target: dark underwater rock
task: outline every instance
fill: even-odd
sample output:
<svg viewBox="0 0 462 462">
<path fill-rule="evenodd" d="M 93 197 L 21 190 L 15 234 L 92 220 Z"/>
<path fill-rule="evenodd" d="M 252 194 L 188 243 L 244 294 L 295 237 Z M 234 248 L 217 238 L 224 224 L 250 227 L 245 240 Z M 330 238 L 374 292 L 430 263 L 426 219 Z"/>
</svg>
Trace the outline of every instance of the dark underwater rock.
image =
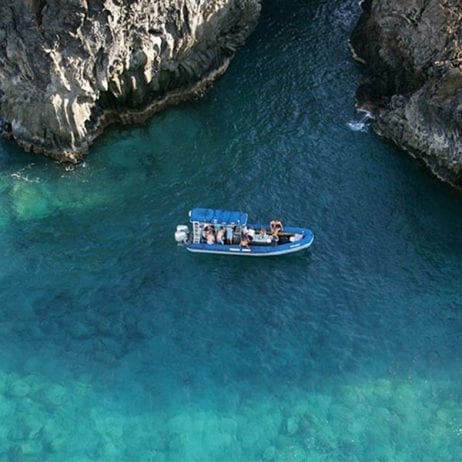
<svg viewBox="0 0 462 462">
<path fill-rule="evenodd" d="M 462 189 L 462 4 L 460 0 L 367 0 L 362 4 L 363 12 L 351 37 L 351 44 L 356 58 L 366 65 L 366 73 L 357 92 L 358 104 L 371 108 L 376 115 L 372 126 L 378 134 L 392 141 L 426 163 L 436 175 Z"/>
<path fill-rule="evenodd" d="M 224 72 L 236 48 L 240 46 L 256 25 L 260 10 L 260 0 L 3 0 L 0 5 L 0 130 L 3 135 L 15 140 L 25 149 L 65 161 L 77 162 L 94 139 L 111 123 L 127 124 L 141 122 L 158 110 L 200 93 L 217 77 Z"/>
</svg>

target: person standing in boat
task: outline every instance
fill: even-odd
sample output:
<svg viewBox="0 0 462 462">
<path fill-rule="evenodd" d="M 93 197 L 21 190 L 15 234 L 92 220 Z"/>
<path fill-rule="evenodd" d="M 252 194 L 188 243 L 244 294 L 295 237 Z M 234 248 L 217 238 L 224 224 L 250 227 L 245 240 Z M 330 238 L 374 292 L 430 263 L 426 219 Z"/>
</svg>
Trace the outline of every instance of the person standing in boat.
<svg viewBox="0 0 462 462">
<path fill-rule="evenodd" d="M 271 237 L 271 245 L 278 245 L 279 239 L 279 233 L 283 231 L 283 226 L 281 220 L 277 219 L 273 219 L 270 223 Z"/>
<path fill-rule="evenodd" d="M 271 234 L 276 237 L 278 233 L 283 231 L 283 226 L 281 220 L 277 219 L 273 219 L 270 223 Z"/>
<path fill-rule="evenodd" d="M 227 226 L 226 229 L 226 241 L 228 245 L 231 245 L 233 240 L 234 227 L 232 226 Z"/>
</svg>

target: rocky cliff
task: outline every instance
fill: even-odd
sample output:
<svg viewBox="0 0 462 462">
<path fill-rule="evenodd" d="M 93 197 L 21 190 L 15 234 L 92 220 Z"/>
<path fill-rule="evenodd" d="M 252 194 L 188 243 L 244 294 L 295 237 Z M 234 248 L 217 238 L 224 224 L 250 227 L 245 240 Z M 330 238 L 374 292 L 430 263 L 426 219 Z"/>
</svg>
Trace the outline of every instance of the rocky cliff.
<svg viewBox="0 0 462 462">
<path fill-rule="evenodd" d="M 229 59 L 255 26 L 260 12 L 260 0 L 2 0 L 0 7 L 0 128 L 3 135 L 15 140 L 27 150 L 46 154 L 56 159 L 75 162 L 87 151 L 89 145 L 106 126 L 115 122 L 125 124 L 142 121 L 156 111 L 197 94 L 226 69 Z"/>
<path fill-rule="evenodd" d="M 460 0 L 364 0 L 363 12 L 352 36 L 351 43 L 355 57 L 366 65 L 366 75 L 360 85 L 357 96 L 360 104 L 372 109 L 375 114 L 374 129 L 382 136 L 391 140 L 417 157 L 423 159 L 436 175 L 462 189 L 462 4 Z"/>
</svg>

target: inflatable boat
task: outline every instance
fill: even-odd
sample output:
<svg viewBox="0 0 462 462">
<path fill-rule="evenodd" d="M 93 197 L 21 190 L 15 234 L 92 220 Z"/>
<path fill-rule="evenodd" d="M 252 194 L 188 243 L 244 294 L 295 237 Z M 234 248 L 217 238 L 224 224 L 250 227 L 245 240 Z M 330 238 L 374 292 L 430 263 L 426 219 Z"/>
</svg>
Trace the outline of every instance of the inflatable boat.
<svg viewBox="0 0 462 462">
<path fill-rule="evenodd" d="M 253 256 L 257 257 L 268 256 L 284 255 L 300 251 L 310 247 L 314 239 L 314 234 L 312 230 L 307 228 L 288 226 L 284 226 L 280 220 L 276 219 L 271 220 L 268 225 L 248 223 L 248 214 L 242 212 L 200 208 L 190 210 L 189 215 L 191 228 L 187 225 L 178 225 L 175 234 L 176 242 L 185 246 L 188 251 L 198 253 Z"/>
</svg>

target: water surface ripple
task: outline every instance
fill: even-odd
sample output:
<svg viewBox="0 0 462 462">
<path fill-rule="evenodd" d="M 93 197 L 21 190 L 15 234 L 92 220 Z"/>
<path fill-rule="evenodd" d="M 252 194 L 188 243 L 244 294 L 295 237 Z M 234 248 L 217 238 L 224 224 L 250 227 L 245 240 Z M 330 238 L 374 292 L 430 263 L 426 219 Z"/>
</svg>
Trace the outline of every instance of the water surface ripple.
<svg viewBox="0 0 462 462">
<path fill-rule="evenodd" d="M 162 113 L 140 128 L 113 129 L 98 142 L 84 164 L 69 172 L 47 160 L 25 154 L 7 142 L 0 143 L 0 416 L 0 461 L 88 461 L 167 462 L 308 461 L 455 462 L 462 455 L 461 367 L 462 197 L 430 176 L 419 164 L 375 137 L 367 128 L 367 120 L 354 110 L 354 93 L 360 70 L 348 55 L 347 40 L 360 11 L 356 0 L 265 1 L 259 28 L 233 62 L 228 72 L 203 98 Z M 173 242 L 173 232 L 193 205 L 247 210 L 257 223 L 279 215 L 287 224 L 312 226 L 317 236 L 312 251 L 291 257 L 259 260 L 191 255 Z"/>
</svg>

